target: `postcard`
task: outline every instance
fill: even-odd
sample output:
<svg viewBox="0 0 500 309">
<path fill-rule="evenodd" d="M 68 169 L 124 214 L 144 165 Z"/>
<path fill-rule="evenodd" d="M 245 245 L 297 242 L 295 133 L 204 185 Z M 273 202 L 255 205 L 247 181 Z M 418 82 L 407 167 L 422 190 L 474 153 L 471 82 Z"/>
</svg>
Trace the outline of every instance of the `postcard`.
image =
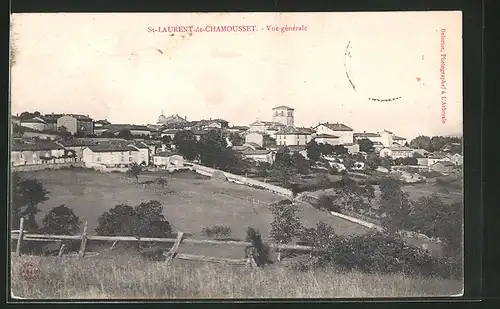
<svg viewBox="0 0 500 309">
<path fill-rule="evenodd" d="M 11 15 L 10 163 L 11 201 L 11 291 L 14 299 L 98 299 L 190 299 L 335 298 L 454 296 L 463 294 L 463 285 L 462 16 L 460 11 L 399 12 L 261 13 L 34 13 Z"/>
</svg>

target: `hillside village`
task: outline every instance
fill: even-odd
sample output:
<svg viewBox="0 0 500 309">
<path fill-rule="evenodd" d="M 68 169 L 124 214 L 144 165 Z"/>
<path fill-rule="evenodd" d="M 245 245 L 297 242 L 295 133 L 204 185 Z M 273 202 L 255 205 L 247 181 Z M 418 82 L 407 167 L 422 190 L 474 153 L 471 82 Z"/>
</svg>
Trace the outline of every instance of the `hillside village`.
<svg viewBox="0 0 500 309">
<path fill-rule="evenodd" d="M 124 168 L 134 163 L 139 165 L 163 168 L 182 166 L 185 159 L 176 148 L 174 141 L 179 132 L 189 132 L 198 141 L 211 132 L 216 132 L 225 138 L 227 147 L 249 162 L 273 164 L 280 149 L 286 148 L 290 153 L 298 153 L 309 160 L 307 146 L 313 144 L 330 150 L 322 153 L 322 158 L 338 170 L 363 171 L 368 157 L 374 154 L 387 161 L 376 168 L 379 172 L 388 173 L 391 165 L 393 172 L 397 172 L 408 182 L 421 181 L 423 177 L 417 177 L 398 168 L 400 166 L 410 166 L 420 170 L 434 171 L 446 175 L 459 170 L 463 162 L 460 138 L 450 141 L 439 140 L 439 149 L 426 149 L 414 147 L 416 143 L 385 129 L 378 132 L 357 132 L 346 124 L 335 122 L 318 123 L 315 127 L 303 127 L 295 125 L 293 108 L 286 106 L 278 106 L 271 109 L 270 121 L 258 120 L 246 126 L 236 125 L 230 126 L 228 121 L 221 119 L 206 119 L 195 121 L 176 115 L 166 116 L 162 113 L 155 124 L 144 125 L 126 124 L 115 124 L 105 120 L 94 120 L 89 115 L 67 114 L 44 114 L 26 112 L 12 117 L 13 142 L 11 150 L 11 166 L 41 166 L 49 164 L 70 163 L 80 163 L 88 167 L 101 169 L 116 168 Z M 336 155 L 345 153 L 354 158 L 354 162 L 343 162 L 344 157 Z"/>
</svg>

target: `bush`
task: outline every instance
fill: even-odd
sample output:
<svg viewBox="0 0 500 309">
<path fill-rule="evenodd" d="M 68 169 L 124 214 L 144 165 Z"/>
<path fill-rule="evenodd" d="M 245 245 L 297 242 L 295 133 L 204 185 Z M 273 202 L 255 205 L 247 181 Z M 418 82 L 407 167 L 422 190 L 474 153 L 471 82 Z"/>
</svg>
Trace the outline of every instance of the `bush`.
<svg viewBox="0 0 500 309">
<path fill-rule="evenodd" d="M 62 205 L 53 208 L 44 218 L 42 222 L 43 222 L 42 232 L 45 234 L 64 235 L 74 235 L 78 233 L 80 229 L 80 221 L 78 217 L 74 214 L 73 210 L 69 208 L 64 205 Z"/>
<path fill-rule="evenodd" d="M 247 232 L 246 241 L 252 243 L 252 247 L 254 248 L 253 253 L 253 257 L 258 267 L 262 267 L 268 264 L 274 264 L 270 257 L 270 250 L 269 246 L 263 243 L 260 232 L 252 227 L 248 227 Z"/>
<path fill-rule="evenodd" d="M 300 270 L 309 270 L 313 268 L 332 267 L 340 271 L 358 271 L 366 273 L 390 274 L 399 273 L 414 276 L 452 278 L 459 278 L 461 274 L 461 266 L 457 261 L 440 259 L 432 256 L 425 250 L 407 244 L 400 238 L 378 232 L 374 232 L 359 236 L 347 237 L 336 235 L 334 229 L 320 221 L 315 229 L 306 229 L 300 243 L 311 246 L 315 249 L 308 260 L 292 266 Z"/>
<path fill-rule="evenodd" d="M 123 204 L 118 205 L 101 215 L 98 219 L 98 226 L 95 230 L 97 235 L 110 236 L 123 236 L 146 237 L 150 237 L 167 238 L 173 235 L 170 223 L 163 217 L 163 206 L 157 201 L 152 200 L 149 202 L 140 204 L 135 207 Z M 137 246 L 138 250 L 141 246 L 140 243 Z"/>
<path fill-rule="evenodd" d="M 341 210 L 339 206 L 335 204 L 334 205 L 334 200 L 331 196 L 327 195 L 321 195 L 316 203 L 316 208 L 328 210 L 327 211 L 341 212 Z"/>
<path fill-rule="evenodd" d="M 212 237 L 216 239 L 223 239 L 227 238 L 231 236 L 231 228 L 221 225 L 215 225 L 211 227 L 206 227 L 202 229 L 202 234 L 206 236 Z"/>
</svg>

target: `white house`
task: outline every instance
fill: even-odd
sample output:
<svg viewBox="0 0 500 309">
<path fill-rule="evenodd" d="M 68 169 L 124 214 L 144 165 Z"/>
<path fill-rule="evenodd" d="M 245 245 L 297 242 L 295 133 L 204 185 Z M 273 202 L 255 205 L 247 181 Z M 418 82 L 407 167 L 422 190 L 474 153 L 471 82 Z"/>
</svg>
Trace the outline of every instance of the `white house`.
<svg viewBox="0 0 500 309">
<path fill-rule="evenodd" d="M 441 154 L 436 154 L 432 155 L 432 154 L 428 156 L 428 166 L 431 166 L 438 162 L 451 162 L 450 156 L 449 158 L 448 156 Z"/>
<path fill-rule="evenodd" d="M 106 167 L 126 167 L 133 163 L 141 164 L 142 160 L 141 153 L 138 148 L 122 143 L 104 143 L 102 144 L 94 145 L 86 147 L 83 151 L 83 155 L 82 160 L 86 167 L 93 167 L 97 166 Z"/>
<path fill-rule="evenodd" d="M 256 149 L 246 148 L 246 149 L 240 152 L 245 158 L 251 159 L 258 162 L 266 162 L 270 164 L 273 164 L 275 159 L 275 152 L 271 150 L 267 149 Z"/>
<path fill-rule="evenodd" d="M 247 132 L 258 132 L 268 134 L 270 137 L 275 138 L 275 134 L 285 128 L 285 125 L 279 122 L 275 122 L 263 121 L 257 120 L 249 125 Z"/>
<path fill-rule="evenodd" d="M 463 156 L 461 154 L 457 153 L 456 153 L 452 155 L 447 155 L 447 156 L 453 164 L 459 166 L 463 165 Z"/>
<path fill-rule="evenodd" d="M 355 144 L 353 143 L 351 144 L 343 144 L 343 146 L 349 151 L 347 152 L 351 154 L 355 154 L 359 153 L 360 149 L 359 144 Z"/>
<path fill-rule="evenodd" d="M 380 157 L 391 157 L 392 159 L 401 158 L 405 158 L 412 157 L 414 152 L 414 150 L 410 148 L 406 147 L 387 147 L 383 149 L 379 152 Z"/>
<path fill-rule="evenodd" d="M 257 144 L 261 147 L 263 147 L 265 144 L 265 137 L 267 134 L 260 132 L 249 132 L 249 133 L 245 135 L 245 143 L 253 143 Z"/>
<path fill-rule="evenodd" d="M 144 142 L 138 141 L 133 142 L 128 145 L 136 148 L 140 151 L 138 153 L 136 152 L 132 153 L 134 157 L 135 155 L 134 162 L 139 162 L 139 164 L 148 165 L 149 165 L 150 161 L 150 156 L 151 158 L 152 153 L 148 145 L 147 146 Z"/>
<path fill-rule="evenodd" d="M 403 137 L 395 136 L 393 138 L 393 143 L 401 146 L 405 146 L 407 142 L 407 139 Z"/>
<path fill-rule="evenodd" d="M 73 162 L 76 160 L 75 155 L 69 157 L 67 150 L 60 144 L 50 141 L 34 141 L 36 142 L 13 143 L 11 147 L 11 162 L 12 166 L 25 165 L 46 164 L 51 163 L 58 163 Z"/>
<path fill-rule="evenodd" d="M 57 118 L 57 128 L 66 127 L 67 131 L 73 134 L 77 132 L 83 131 L 87 134 L 94 134 L 94 123 L 92 119 L 88 116 L 76 114 L 67 114 Z"/>
<path fill-rule="evenodd" d="M 305 130 L 301 130 L 293 127 L 287 127 L 282 130 L 276 133 L 276 143 L 278 146 L 283 145 L 290 145 L 288 146 L 297 145 L 306 145 L 310 141 L 312 137 L 311 132 Z"/>
<path fill-rule="evenodd" d="M 35 117 L 31 119 L 22 120 L 20 121 L 20 125 L 23 127 L 31 128 L 31 129 L 39 131 L 43 131 L 47 128 L 46 123 L 42 118 L 38 117 Z"/>
<path fill-rule="evenodd" d="M 336 145 L 340 145 L 341 144 L 341 140 L 339 136 L 332 135 L 328 134 L 319 134 L 314 136 L 314 139 L 316 143 Z"/>
<path fill-rule="evenodd" d="M 154 166 L 158 167 L 169 168 L 178 168 L 184 166 L 184 158 L 181 156 L 168 151 L 164 151 L 166 152 L 160 152 L 154 155 L 153 156 L 153 162 Z"/>
<path fill-rule="evenodd" d="M 407 140 L 404 138 L 396 136 L 393 132 L 387 130 L 383 130 L 383 131 L 375 133 L 367 132 L 358 133 L 354 133 L 354 139 L 356 143 L 363 139 L 367 139 L 375 143 L 381 143 L 385 147 L 400 146 L 404 146 Z"/>
<path fill-rule="evenodd" d="M 331 123 L 325 122 L 327 123 L 321 123 L 317 125 L 314 129 L 317 135 L 327 134 L 329 135 L 338 136 L 340 139 L 340 144 L 353 144 L 354 140 L 353 129 L 343 124 L 339 123 Z"/>
</svg>

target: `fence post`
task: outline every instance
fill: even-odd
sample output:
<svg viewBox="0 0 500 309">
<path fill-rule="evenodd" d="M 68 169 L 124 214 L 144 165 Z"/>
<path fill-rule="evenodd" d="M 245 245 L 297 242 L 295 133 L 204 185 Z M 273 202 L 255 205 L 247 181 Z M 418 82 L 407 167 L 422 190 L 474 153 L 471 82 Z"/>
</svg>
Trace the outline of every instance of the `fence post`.
<svg viewBox="0 0 500 309">
<path fill-rule="evenodd" d="M 78 257 L 80 258 L 84 257 L 84 255 L 87 239 L 87 234 L 88 222 L 89 221 L 85 220 L 84 225 L 84 231 L 83 229 L 81 244 Z"/>
<path fill-rule="evenodd" d="M 64 247 L 65 249 L 65 244 L 62 244 L 59 251 L 58 256 L 59 257 L 61 257 L 63 255 Z"/>
<path fill-rule="evenodd" d="M 16 255 L 20 256 L 21 255 L 20 251 L 22 239 L 24 235 L 24 218 L 22 218 L 20 219 L 19 232 L 18 239 L 16 249 Z"/>
<path fill-rule="evenodd" d="M 178 232 L 176 241 L 171 249 L 167 254 L 167 258 L 166 261 L 169 262 L 174 258 L 177 253 L 178 249 L 179 246 L 182 241 L 184 234 L 183 232 Z"/>
</svg>

